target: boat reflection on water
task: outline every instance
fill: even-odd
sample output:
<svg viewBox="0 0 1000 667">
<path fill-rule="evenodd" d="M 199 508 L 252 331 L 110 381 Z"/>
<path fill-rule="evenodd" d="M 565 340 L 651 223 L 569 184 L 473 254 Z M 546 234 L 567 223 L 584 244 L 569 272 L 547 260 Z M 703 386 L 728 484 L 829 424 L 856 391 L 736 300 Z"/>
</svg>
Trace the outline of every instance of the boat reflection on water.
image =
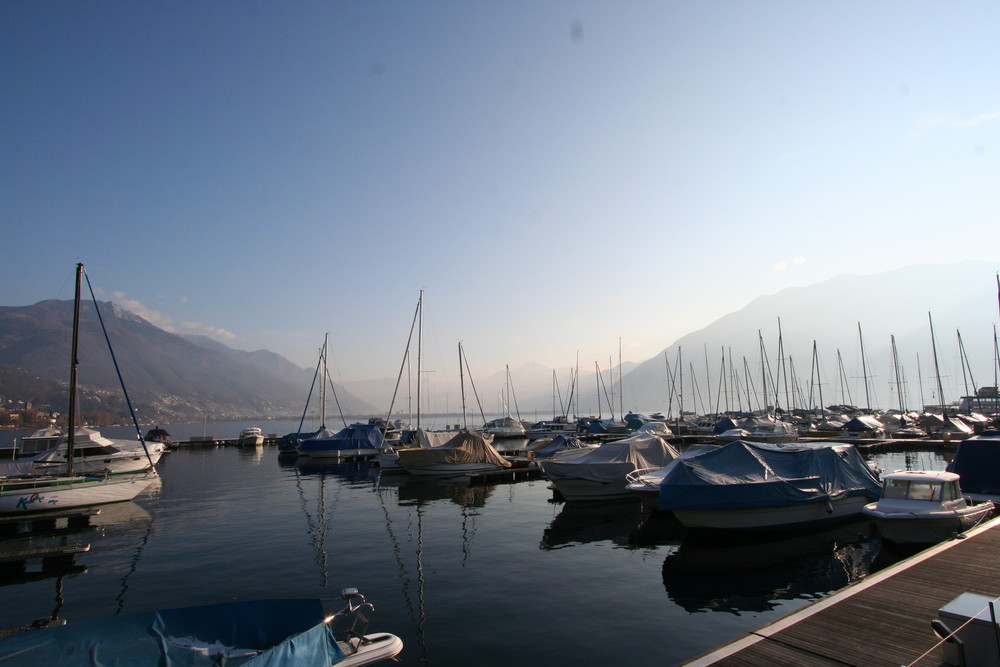
<svg viewBox="0 0 1000 667">
<path fill-rule="evenodd" d="M 633 546 L 633 537 L 643 524 L 646 517 L 641 504 L 637 502 L 591 503 L 566 503 L 544 531 L 539 548 L 545 550 L 565 548 L 588 543 L 609 542 L 622 547 Z"/>
<path fill-rule="evenodd" d="M 739 614 L 743 612 L 763 612 L 775 609 L 781 600 L 812 600 L 859 580 L 879 568 L 875 563 L 881 547 L 874 525 L 866 518 L 804 533 L 737 536 L 690 533 L 676 551 L 665 558 L 662 569 L 664 586 L 670 599 L 689 612 L 713 611 Z"/>
<path fill-rule="evenodd" d="M 390 483 L 397 490 L 397 501 L 400 505 L 438 501 L 443 500 L 450 501 L 463 508 L 484 508 L 487 500 L 496 489 L 496 485 L 480 485 L 470 486 L 467 480 L 455 479 L 451 481 L 431 478 L 417 478 L 408 476 L 400 481 L 399 485 Z"/>
<path fill-rule="evenodd" d="M 353 486 L 371 486 L 378 478 L 378 467 L 371 462 L 362 461 L 339 463 L 334 463 L 306 457 L 279 457 L 277 461 L 279 466 L 293 471 L 296 476 L 307 477 L 329 477 L 348 482 Z"/>
</svg>

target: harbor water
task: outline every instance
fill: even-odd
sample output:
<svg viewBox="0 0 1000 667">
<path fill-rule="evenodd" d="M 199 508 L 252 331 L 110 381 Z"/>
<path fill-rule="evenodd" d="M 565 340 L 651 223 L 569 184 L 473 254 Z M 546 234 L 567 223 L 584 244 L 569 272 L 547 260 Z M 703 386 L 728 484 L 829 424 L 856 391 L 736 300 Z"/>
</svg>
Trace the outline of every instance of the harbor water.
<svg viewBox="0 0 1000 667">
<path fill-rule="evenodd" d="M 756 628 L 898 560 L 865 519 L 821 531 L 797 532 L 766 539 L 719 540 L 686 536 L 668 516 L 646 513 L 635 503 L 571 505 L 557 499 L 544 479 L 470 485 L 467 479 L 434 480 L 382 473 L 373 465 L 359 463 L 313 467 L 279 457 L 275 447 L 210 447 L 173 450 L 160 463 L 161 480 L 132 502 L 105 506 L 90 528 L 57 536 L 31 538 L 34 547 L 53 541 L 90 544 L 90 551 L 77 556 L 78 573 L 1 579 L 0 628 L 21 626 L 39 618 L 85 619 L 153 609 L 268 597 L 339 597 L 340 589 L 356 586 L 377 609 L 370 630 L 393 632 L 405 641 L 399 662 L 404 665 L 565 665 L 596 664 L 661 665 L 681 662 Z M 878 454 L 873 459 L 882 469 L 944 469 L 945 451 Z M 201 432 L 200 426 L 165 426 L 179 440 Z M 215 437 L 235 437 L 241 425 L 211 425 Z M 281 434 L 295 430 L 297 424 L 270 423 L 264 432 Z M 101 429 L 107 436 L 124 437 L 120 429 Z"/>
</svg>

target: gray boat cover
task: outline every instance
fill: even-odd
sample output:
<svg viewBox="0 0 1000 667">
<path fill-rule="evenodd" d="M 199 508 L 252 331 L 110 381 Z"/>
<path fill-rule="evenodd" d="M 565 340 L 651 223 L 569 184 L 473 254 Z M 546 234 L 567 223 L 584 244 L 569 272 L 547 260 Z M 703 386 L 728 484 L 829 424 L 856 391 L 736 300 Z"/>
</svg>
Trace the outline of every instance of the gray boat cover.
<svg viewBox="0 0 1000 667">
<path fill-rule="evenodd" d="M 460 431 L 444 444 L 439 447 L 403 449 L 398 451 L 400 465 L 407 468 L 422 468 L 431 466 L 473 463 L 488 463 L 503 467 L 510 467 L 511 463 L 502 457 L 482 433 L 470 431 Z"/>
<path fill-rule="evenodd" d="M 839 443 L 777 444 L 736 441 L 679 461 L 668 471 L 660 485 L 658 506 L 659 510 L 782 507 L 803 503 L 837 499 L 844 496 L 862 495 L 877 501 L 882 485 L 853 445 Z"/>
<path fill-rule="evenodd" d="M 638 469 L 661 468 L 678 456 L 678 452 L 662 438 L 654 434 L 646 433 L 638 433 L 627 438 L 606 443 L 594 450 L 573 460 L 564 462 L 548 461 L 538 462 L 544 472 L 551 480 L 573 478 L 601 482 L 620 482 L 630 473 Z"/>
</svg>

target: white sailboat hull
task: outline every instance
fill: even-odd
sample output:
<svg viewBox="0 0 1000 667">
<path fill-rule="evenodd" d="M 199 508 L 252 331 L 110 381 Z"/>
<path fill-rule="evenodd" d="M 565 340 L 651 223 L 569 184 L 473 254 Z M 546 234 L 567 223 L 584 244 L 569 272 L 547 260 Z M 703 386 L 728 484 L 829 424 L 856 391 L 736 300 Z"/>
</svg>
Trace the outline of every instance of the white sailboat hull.
<svg viewBox="0 0 1000 667">
<path fill-rule="evenodd" d="M 13 515 L 22 513 L 52 511 L 132 500 L 159 477 L 154 471 L 142 475 L 109 477 L 102 479 L 82 477 L 67 477 L 7 478 L 0 480 L 0 515 Z"/>
</svg>

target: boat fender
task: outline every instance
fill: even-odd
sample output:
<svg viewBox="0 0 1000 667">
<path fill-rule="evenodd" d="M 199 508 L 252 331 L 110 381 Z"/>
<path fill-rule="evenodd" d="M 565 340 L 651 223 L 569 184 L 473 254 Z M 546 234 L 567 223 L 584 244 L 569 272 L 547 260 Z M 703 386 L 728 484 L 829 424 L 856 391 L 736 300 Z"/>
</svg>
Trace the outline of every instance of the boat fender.
<svg viewBox="0 0 1000 667">
<path fill-rule="evenodd" d="M 832 504 L 828 499 L 825 504 L 827 513 L 832 515 L 833 511 L 833 507 Z"/>
</svg>

